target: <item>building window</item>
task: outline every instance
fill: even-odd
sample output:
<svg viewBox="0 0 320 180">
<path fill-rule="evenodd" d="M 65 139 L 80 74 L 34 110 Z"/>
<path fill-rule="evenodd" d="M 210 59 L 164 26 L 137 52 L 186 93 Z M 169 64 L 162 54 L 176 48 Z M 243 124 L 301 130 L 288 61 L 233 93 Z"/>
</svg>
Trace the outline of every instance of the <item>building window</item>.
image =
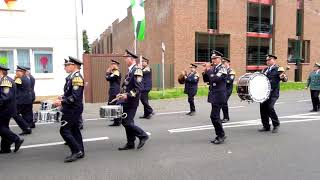
<svg viewBox="0 0 320 180">
<path fill-rule="evenodd" d="M 29 49 L 17 49 L 18 65 L 28 67 L 30 67 L 30 53 Z"/>
<path fill-rule="evenodd" d="M 228 35 L 217 35 L 205 33 L 196 33 L 195 44 L 195 61 L 198 62 L 207 62 L 211 61 L 211 54 L 213 50 L 216 50 L 224 54 L 224 56 L 228 58 L 229 56 L 229 48 L 230 36 Z"/>
<path fill-rule="evenodd" d="M 269 53 L 270 49 L 270 39 L 268 38 L 260 38 L 248 37 L 247 40 L 247 65 L 265 65 L 265 63 L 266 55 Z"/>
<path fill-rule="evenodd" d="M 0 64 L 7 66 L 9 69 L 10 67 L 9 73 L 13 73 L 14 71 L 14 65 L 13 50 L 0 50 Z"/>
<path fill-rule="evenodd" d="M 208 29 L 218 29 L 218 0 L 208 0 Z"/>
<path fill-rule="evenodd" d="M 296 63 L 296 61 L 297 59 L 294 58 L 299 58 L 301 57 L 301 63 L 310 63 L 310 40 L 305 40 L 302 42 L 302 47 L 300 51 L 301 43 L 301 42 L 298 41 L 293 39 L 289 39 L 288 42 L 288 63 Z M 297 54 L 295 54 L 296 51 L 300 52 Z M 298 48 L 297 46 L 298 44 Z M 300 54 L 301 52 L 301 55 Z"/>
<path fill-rule="evenodd" d="M 248 3 L 248 19 L 247 30 L 248 32 L 265 33 L 271 34 L 272 32 L 271 9 L 272 9 L 270 5 L 261 4 L 253 3 Z"/>
<path fill-rule="evenodd" d="M 34 51 L 34 57 L 35 73 L 53 73 L 53 68 L 52 55 L 52 51 Z"/>
</svg>

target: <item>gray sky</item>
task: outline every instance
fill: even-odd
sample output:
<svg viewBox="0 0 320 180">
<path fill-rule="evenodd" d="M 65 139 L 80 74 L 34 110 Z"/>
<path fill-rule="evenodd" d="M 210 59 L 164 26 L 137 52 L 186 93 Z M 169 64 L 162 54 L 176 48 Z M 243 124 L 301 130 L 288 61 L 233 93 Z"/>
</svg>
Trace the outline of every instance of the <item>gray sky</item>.
<svg viewBox="0 0 320 180">
<path fill-rule="evenodd" d="M 131 6 L 130 5 L 130 0 L 83 0 L 84 12 L 83 17 L 84 29 L 88 31 L 87 32 L 89 37 L 89 42 L 92 43 L 95 39 L 99 37 L 102 32 L 110 25 L 112 24 L 112 22 L 118 18 L 123 19 L 126 15 L 127 11 L 127 7 Z"/>
</svg>

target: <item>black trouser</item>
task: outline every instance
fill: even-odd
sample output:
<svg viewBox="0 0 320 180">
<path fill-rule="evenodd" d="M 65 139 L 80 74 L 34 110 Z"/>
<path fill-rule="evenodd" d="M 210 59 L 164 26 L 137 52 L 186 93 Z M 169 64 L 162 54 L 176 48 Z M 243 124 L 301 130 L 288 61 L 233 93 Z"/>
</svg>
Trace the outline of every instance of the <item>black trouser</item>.
<svg viewBox="0 0 320 180">
<path fill-rule="evenodd" d="M 0 127 L 1 145 L 1 150 L 4 152 L 8 152 L 12 151 L 10 150 L 11 144 L 18 141 L 19 139 L 19 137 L 11 131 L 9 127 L 10 117 L 0 117 Z"/>
<path fill-rule="evenodd" d="M 134 124 L 134 119 L 137 109 L 137 107 L 131 107 L 123 106 L 123 110 L 127 115 L 127 117 L 123 119 L 122 120 L 122 124 L 124 127 L 126 132 L 127 140 L 127 145 L 134 145 L 134 142 L 137 136 L 140 139 L 147 136 L 146 132 L 139 127 Z"/>
<path fill-rule="evenodd" d="M 228 102 L 229 99 L 231 95 L 231 93 L 228 93 L 227 96 L 226 102 L 227 103 L 223 104 L 222 108 L 223 114 L 223 119 L 230 119 L 229 115 Z"/>
<path fill-rule="evenodd" d="M 223 105 L 224 104 L 219 104 L 211 103 L 211 108 L 212 106 L 211 113 L 210 117 L 213 125 L 215 129 L 215 134 L 219 137 L 224 137 L 225 135 L 225 134 L 222 123 L 220 117 L 220 111 Z"/>
<path fill-rule="evenodd" d="M 112 100 L 116 98 L 116 95 L 109 95 L 108 104 L 109 105 L 116 105 L 117 102 L 116 101 L 112 103 L 110 103 Z M 116 124 L 120 125 L 121 123 L 121 118 L 114 118 L 114 124 Z"/>
<path fill-rule="evenodd" d="M 28 122 L 33 121 L 33 113 L 29 113 L 32 112 L 32 108 L 27 104 L 18 104 L 17 107 L 17 114 L 13 116 L 13 118 L 16 122 L 19 127 L 24 131 L 28 131 L 26 130 L 30 129 L 29 124 Z"/>
<path fill-rule="evenodd" d="M 25 119 L 29 127 L 31 127 L 35 125 L 34 121 L 33 112 L 33 104 L 29 104 L 25 105 L 30 107 L 27 108 L 27 113 L 26 111 L 27 116 L 26 119 Z"/>
<path fill-rule="evenodd" d="M 269 119 L 269 117 L 272 121 L 273 126 L 276 127 L 280 125 L 280 121 L 279 121 L 278 117 L 274 108 L 274 106 L 278 98 L 279 97 L 270 97 L 269 99 L 264 102 L 260 104 L 260 110 L 261 120 L 264 127 L 268 129 L 270 128 Z"/>
<path fill-rule="evenodd" d="M 144 108 L 144 115 L 145 117 L 153 113 L 153 109 L 152 108 L 149 104 L 148 99 L 148 95 L 150 91 L 143 91 L 145 92 L 141 92 L 140 97 L 141 103 L 143 104 Z"/>
<path fill-rule="evenodd" d="M 195 95 L 188 94 L 188 102 L 190 106 L 190 112 L 195 112 L 196 111 L 194 101 L 194 97 Z"/>
<path fill-rule="evenodd" d="M 79 128 L 79 120 L 80 116 L 82 113 L 82 111 L 75 111 L 71 113 L 64 113 L 62 116 L 61 122 L 60 133 L 62 137 L 69 147 L 70 149 L 72 154 L 77 153 L 80 151 L 84 152 L 83 140 L 82 137 L 81 132 Z"/>
<path fill-rule="evenodd" d="M 315 111 L 318 111 L 319 109 L 319 103 L 320 105 L 319 100 L 319 93 L 320 91 L 318 90 L 310 90 L 312 103 L 313 107 L 314 112 Z"/>
</svg>

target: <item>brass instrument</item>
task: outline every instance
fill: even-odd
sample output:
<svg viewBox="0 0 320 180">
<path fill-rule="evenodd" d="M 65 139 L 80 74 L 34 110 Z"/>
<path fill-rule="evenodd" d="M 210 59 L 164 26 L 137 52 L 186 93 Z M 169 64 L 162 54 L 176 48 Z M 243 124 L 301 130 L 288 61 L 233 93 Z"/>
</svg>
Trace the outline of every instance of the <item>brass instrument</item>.
<svg viewBox="0 0 320 180">
<path fill-rule="evenodd" d="M 185 84 L 186 78 L 185 79 L 186 73 L 185 71 L 182 71 L 180 75 L 179 73 L 178 80 L 179 84 Z"/>
</svg>

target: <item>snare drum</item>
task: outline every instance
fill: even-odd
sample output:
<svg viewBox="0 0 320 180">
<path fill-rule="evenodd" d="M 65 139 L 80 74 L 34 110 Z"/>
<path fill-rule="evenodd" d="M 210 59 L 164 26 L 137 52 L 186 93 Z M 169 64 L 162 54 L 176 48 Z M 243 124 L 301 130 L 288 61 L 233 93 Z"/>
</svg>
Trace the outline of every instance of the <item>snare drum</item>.
<svg viewBox="0 0 320 180">
<path fill-rule="evenodd" d="M 46 110 L 41 110 L 34 113 L 34 121 L 39 123 L 52 122 L 52 123 L 55 122 L 59 122 L 61 121 L 62 113 L 60 111 Z"/>
<path fill-rule="evenodd" d="M 42 101 L 41 103 L 40 110 L 50 110 L 54 108 L 53 101 L 47 100 L 46 101 Z"/>
<path fill-rule="evenodd" d="M 101 106 L 100 109 L 100 118 L 106 118 L 110 119 L 117 118 L 125 118 L 124 115 L 126 116 L 124 112 L 123 114 L 123 107 L 120 105 L 108 105 L 104 106 Z"/>
<path fill-rule="evenodd" d="M 237 86 L 237 93 L 241 100 L 258 102 L 261 103 L 265 101 L 269 98 L 271 87 L 270 83 L 268 79 L 264 74 L 260 73 L 248 73 L 240 77 Z"/>
</svg>

